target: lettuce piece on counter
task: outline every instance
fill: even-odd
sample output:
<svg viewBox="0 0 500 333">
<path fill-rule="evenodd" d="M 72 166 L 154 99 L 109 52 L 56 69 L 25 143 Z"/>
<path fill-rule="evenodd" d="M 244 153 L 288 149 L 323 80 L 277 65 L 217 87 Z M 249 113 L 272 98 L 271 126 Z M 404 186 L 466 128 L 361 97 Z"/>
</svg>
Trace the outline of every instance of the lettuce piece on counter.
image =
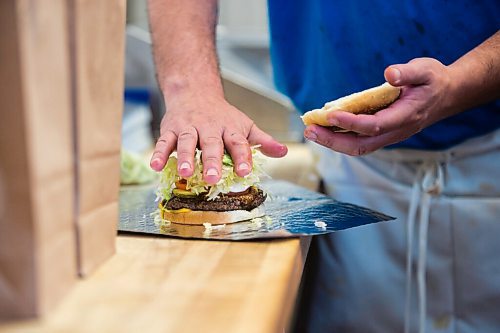
<svg viewBox="0 0 500 333">
<path fill-rule="evenodd" d="M 146 161 L 140 156 L 134 153 L 122 149 L 121 153 L 120 170 L 120 182 L 122 185 L 143 184 L 149 183 L 155 181 L 157 178 L 157 173 L 151 169 Z"/>
</svg>

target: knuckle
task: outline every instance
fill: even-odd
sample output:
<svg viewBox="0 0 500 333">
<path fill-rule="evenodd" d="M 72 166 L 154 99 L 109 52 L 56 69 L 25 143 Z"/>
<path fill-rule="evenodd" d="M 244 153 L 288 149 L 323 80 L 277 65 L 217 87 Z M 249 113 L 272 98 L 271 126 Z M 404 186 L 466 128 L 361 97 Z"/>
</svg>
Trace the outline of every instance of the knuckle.
<svg viewBox="0 0 500 333">
<path fill-rule="evenodd" d="M 318 137 L 317 141 L 316 142 L 326 147 L 331 148 L 332 148 L 333 144 L 333 142 L 330 138 L 326 137 Z"/>
<path fill-rule="evenodd" d="M 372 128 L 371 129 L 368 134 L 371 136 L 377 136 L 381 134 L 382 132 L 382 127 L 378 125 L 376 125 Z"/>
<path fill-rule="evenodd" d="M 218 165 L 220 163 L 221 159 L 217 157 L 213 156 L 205 156 L 203 159 L 204 166 L 205 165 Z"/>
<path fill-rule="evenodd" d="M 193 153 L 182 149 L 177 152 L 178 160 L 187 160 L 192 158 Z"/>
<path fill-rule="evenodd" d="M 158 141 L 155 146 L 154 152 L 160 154 L 165 151 L 169 148 L 169 144 L 167 142 L 163 141 Z"/>
<path fill-rule="evenodd" d="M 205 146 L 216 145 L 222 145 L 223 143 L 222 138 L 217 136 L 207 136 L 209 137 L 205 137 L 200 140 L 200 144 L 203 148 Z"/>
<path fill-rule="evenodd" d="M 160 140 L 162 139 L 158 140 L 155 146 L 156 148 L 156 150 L 161 149 L 167 145 L 167 142 L 164 140 Z"/>
<path fill-rule="evenodd" d="M 356 154 L 358 155 L 356 156 L 361 156 L 367 154 L 369 151 L 367 147 L 363 145 L 360 145 L 357 150 Z"/>
<path fill-rule="evenodd" d="M 155 150 L 152 155 L 152 159 L 159 157 L 163 156 L 162 155 L 161 151 L 157 150 Z"/>
<path fill-rule="evenodd" d="M 438 76 L 435 69 L 433 68 L 428 68 L 427 71 L 427 75 L 430 81 L 434 81 L 437 77 Z"/>
<path fill-rule="evenodd" d="M 172 128 L 164 126 L 161 126 L 160 129 L 160 135 L 159 139 L 163 139 L 168 140 L 168 139 L 173 137 L 176 138 L 177 136 L 176 132 L 173 131 Z"/>
<path fill-rule="evenodd" d="M 178 138 L 179 141 L 185 140 L 189 140 L 196 137 L 196 131 L 192 126 L 191 128 L 184 130 L 183 131 L 179 133 Z"/>
<path fill-rule="evenodd" d="M 353 122 L 351 121 L 346 121 L 346 122 L 342 124 L 342 129 L 350 131 L 354 130 L 353 129 Z"/>
<path fill-rule="evenodd" d="M 160 144 L 167 144 L 177 137 L 176 134 L 169 130 L 165 130 L 167 131 L 162 131 L 161 135 L 158 139 L 157 141 L 157 145 Z"/>
<path fill-rule="evenodd" d="M 424 110 L 421 109 L 417 110 L 412 114 L 411 121 L 414 123 L 420 123 L 424 118 L 425 117 Z"/>
<path fill-rule="evenodd" d="M 355 141 L 355 142 L 350 148 L 347 152 L 348 155 L 353 156 L 360 156 L 364 155 L 369 152 L 369 151 L 366 140 L 359 140 L 359 139 Z"/>
<path fill-rule="evenodd" d="M 439 72 L 440 66 L 437 66 L 438 62 L 440 64 L 439 62 L 430 61 L 426 66 L 425 69 L 427 76 L 432 80 L 439 77 L 440 76 Z"/>
<path fill-rule="evenodd" d="M 157 141 L 157 143 L 166 143 L 167 141 L 167 136 L 165 135 L 163 135 L 159 137 Z"/>
<path fill-rule="evenodd" d="M 234 161 L 238 161 L 238 162 L 242 161 L 251 160 L 251 154 L 244 152 L 237 152 L 232 154 L 232 158 Z"/>
<path fill-rule="evenodd" d="M 235 136 L 230 136 L 228 140 L 226 140 L 226 142 L 228 145 L 235 146 L 243 146 L 248 145 L 248 141 L 243 137 L 239 135 L 233 135 Z"/>
</svg>

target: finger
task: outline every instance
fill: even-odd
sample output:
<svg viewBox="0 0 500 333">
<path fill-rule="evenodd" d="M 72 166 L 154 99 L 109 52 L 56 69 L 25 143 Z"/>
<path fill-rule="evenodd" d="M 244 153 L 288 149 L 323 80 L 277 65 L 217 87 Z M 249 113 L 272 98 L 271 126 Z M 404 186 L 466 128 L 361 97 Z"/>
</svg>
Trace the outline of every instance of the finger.
<svg viewBox="0 0 500 333">
<path fill-rule="evenodd" d="M 438 61 L 427 58 L 417 58 L 406 64 L 399 64 L 388 66 L 384 72 L 385 79 L 393 86 L 418 85 L 426 84 L 430 82 L 434 73 L 434 69 Z"/>
<path fill-rule="evenodd" d="M 333 126 L 337 126 L 344 129 L 368 136 L 377 136 L 400 128 L 411 121 L 419 121 L 420 113 L 411 111 L 416 109 L 415 101 L 411 100 L 401 100 L 403 99 L 397 101 L 387 108 L 380 111 L 373 115 L 363 114 L 354 114 L 340 111 L 334 112 L 328 116 L 329 121 Z"/>
<path fill-rule="evenodd" d="M 151 158 L 150 165 L 152 169 L 159 172 L 163 169 L 165 165 L 168 158 L 174 149 L 175 147 L 177 136 L 171 131 L 167 131 L 161 135 L 156 144 L 155 149 Z"/>
<path fill-rule="evenodd" d="M 372 136 L 380 134 L 381 128 L 379 124 L 379 119 L 373 115 L 359 114 L 353 114 L 348 112 L 340 111 L 335 111 L 328 115 L 327 118 L 331 125 L 350 131 L 366 135 Z"/>
<path fill-rule="evenodd" d="M 304 134 L 305 138 L 309 140 L 317 143 L 333 150 L 344 153 L 350 155 L 359 155 L 360 151 L 355 151 L 354 148 L 358 145 L 357 141 L 359 136 L 354 133 L 338 133 L 334 132 L 327 128 L 315 125 L 310 125 L 304 130 Z"/>
<path fill-rule="evenodd" d="M 184 178 L 190 177 L 194 171 L 194 155 L 198 140 L 198 133 L 194 127 L 189 127 L 179 133 L 177 141 L 177 155 L 178 161 L 177 166 L 179 175 Z"/>
<path fill-rule="evenodd" d="M 364 155 L 384 147 L 401 141 L 407 138 L 409 135 L 407 131 L 403 129 L 396 131 L 373 137 L 367 136 L 361 136 L 354 133 L 335 133 L 326 128 L 315 125 L 311 125 L 306 128 L 304 134 L 306 138 L 333 150 L 342 153 L 353 156 L 357 156 Z"/>
<path fill-rule="evenodd" d="M 252 155 L 250 147 L 248 142 L 246 138 L 241 134 L 234 131 L 226 130 L 223 136 L 225 146 L 232 158 L 234 165 L 235 171 L 238 176 L 243 177 L 249 174 L 252 170 Z"/>
<path fill-rule="evenodd" d="M 346 112 L 339 111 L 333 112 L 328 116 L 329 121 L 333 126 L 337 126 L 354 132 L 369 136 L 376 136 L 398 130 L 404 127 L 412 127 L 416 132 L 423 128 L 429 116 L 426 111 L 425 102 L 423 95 L 424 90 L 417 87 L 403 87 L 399 99 L 385 109 L 379 111 L 373 115 L 353 114 Z"/>
<path fill-rule="evenodd" d="M 254 124 L 251 129 L 248 138 L 248 140 L 251 145 L 257 145 L 257 144 L 261 145 L 260 150 L 264 155 L 271 157 L 282 157 L 286 155 L 288 150 L 286 146 L 282 144 L 277 141 L 271 136 L 265 132 L 261 130 Z"/>
<path fill-rule="evenodd" d="M 200 147 L 202 151 L 203 171 L 203 179 L 209 184 L 215 184 L 220 180 L 221 176 L 221 172 L 222 158 L 224 151 L 224 146 L 222 138 L 220 133 L 213 131 L 204 131 L 200 130 L 199 133 L 200 143 Z"/>
</svg>

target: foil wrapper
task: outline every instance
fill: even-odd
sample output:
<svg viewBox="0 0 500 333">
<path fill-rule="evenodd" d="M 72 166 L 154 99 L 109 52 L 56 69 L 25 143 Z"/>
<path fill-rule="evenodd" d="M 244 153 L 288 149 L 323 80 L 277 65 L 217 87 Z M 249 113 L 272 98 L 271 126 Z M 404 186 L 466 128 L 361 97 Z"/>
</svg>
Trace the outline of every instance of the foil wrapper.
<svg viewBox="0 0 500 333">
<path fill-rule="evenodd" d="M 393 220 L 394 218 L 370 209 L 347 203 L 336 201 L 329 197 L 306 189 L 288 182 L 272 180 L 262 183 L 262 188 L 268 193 L 268 197 L 264 204 L 266 213 L 265 217 L 224 225 L 210 225 L 210 221 L 206 221 L 205 225 L 186 225 L 174 223 L 161 219 L 155 193 L 155 187 L 149 186 L 132 186 L 122 187 L 120 194 L 120 218 L 118 230 L 124 232 L 151 234 L 185 238 L 224 240 L 242 240 L 266 238 L 284 238 L 323 234 L 383 221 Z"/>
</svg>

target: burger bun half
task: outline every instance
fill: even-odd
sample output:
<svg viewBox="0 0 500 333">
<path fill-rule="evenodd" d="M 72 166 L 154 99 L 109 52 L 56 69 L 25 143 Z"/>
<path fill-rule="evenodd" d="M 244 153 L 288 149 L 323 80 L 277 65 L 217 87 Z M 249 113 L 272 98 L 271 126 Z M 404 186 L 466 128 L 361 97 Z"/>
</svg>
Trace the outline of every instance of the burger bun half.
<svg viewBox="0 0 500 333">
<path fill-rule="evenodd" d="M 386 82 L 382 85 L 349 95 L 327 103 L 320 109 L 317 109 L 307 112 L 301 117 L 303 122 L 306 126 L 314 124 L 322 126 L 331 127 L 331 125 L 327 117 L 331 112 L 340 111 L 349 112 L 355 114 L 373 114 L 387 107 L 399 98 L 401 88 L 393 86 Z M 341 128 L 336 127 L 332 130 L 339 131 L 337 130 L 343 131 Z"/>
</svg>

